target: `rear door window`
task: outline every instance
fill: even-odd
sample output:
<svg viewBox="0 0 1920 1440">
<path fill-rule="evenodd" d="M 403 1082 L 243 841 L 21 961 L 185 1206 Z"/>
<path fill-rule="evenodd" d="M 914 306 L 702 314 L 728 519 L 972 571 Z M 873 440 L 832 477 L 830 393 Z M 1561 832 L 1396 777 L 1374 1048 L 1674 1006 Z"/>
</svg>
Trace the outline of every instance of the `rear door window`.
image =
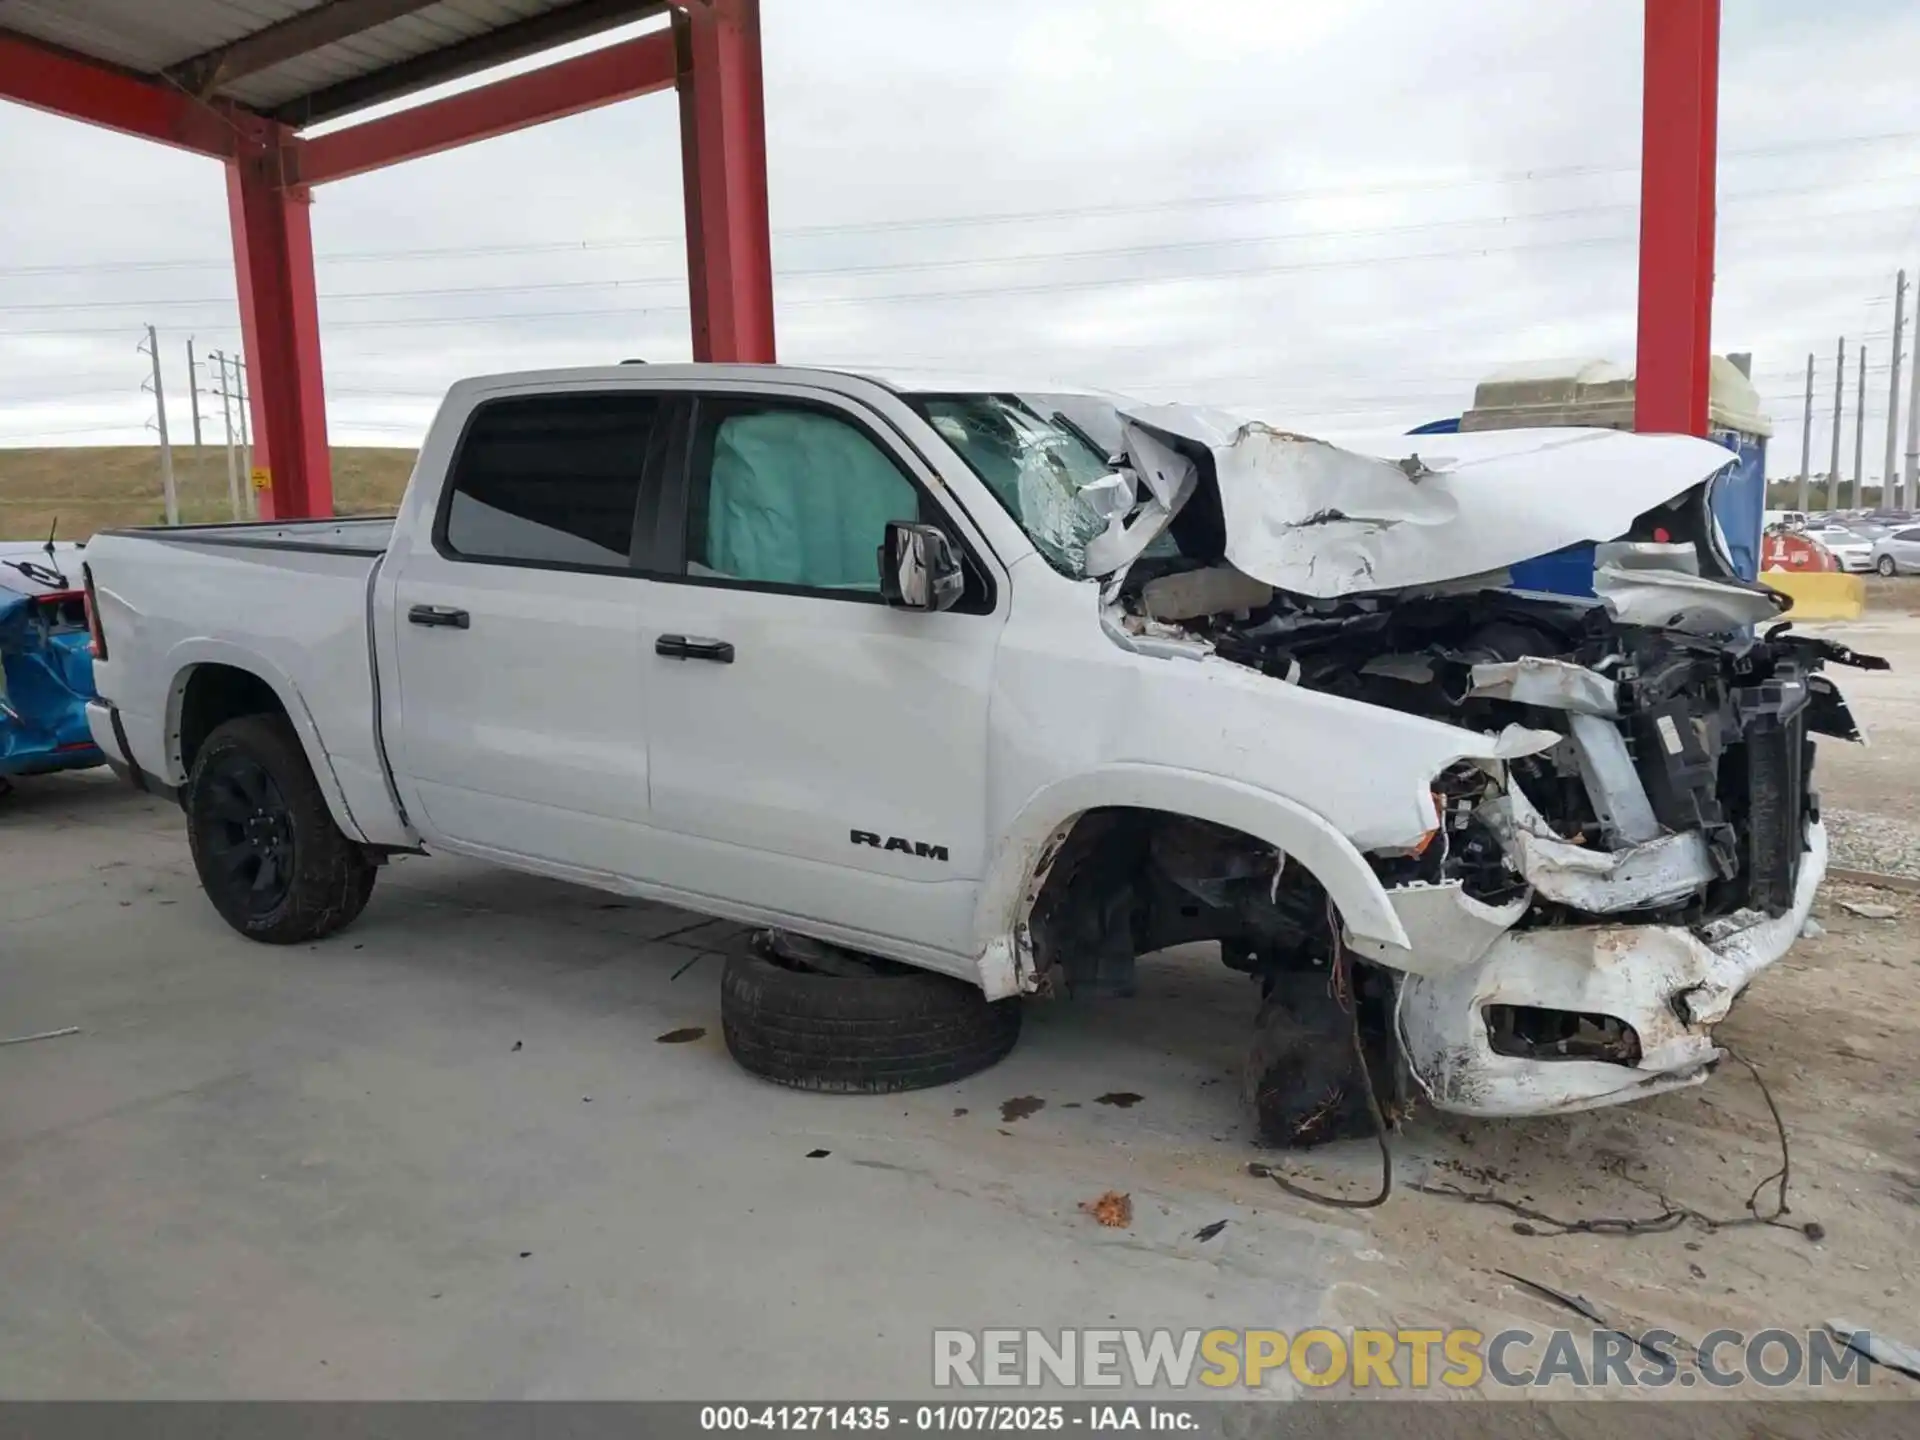
<svg viewBox="0 0 1920 1440">
<path fill-rule="evenodd" d="M 475 411 L 455 459 L 436 542 L 450 558 L 561 568 L 629 570 L 632 564 L 636 514 L 647 457 L 662 406 L 657 396 L 624 392 L 511 397 L 487 402 Z"/>
</svg>

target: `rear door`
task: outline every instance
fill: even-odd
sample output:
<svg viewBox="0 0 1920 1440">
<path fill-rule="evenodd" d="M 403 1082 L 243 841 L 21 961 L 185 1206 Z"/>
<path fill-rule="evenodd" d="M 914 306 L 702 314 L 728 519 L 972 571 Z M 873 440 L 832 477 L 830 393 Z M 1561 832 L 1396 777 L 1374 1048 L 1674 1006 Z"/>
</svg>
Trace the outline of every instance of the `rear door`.
<svg viewBox="0 0 1920 1440">
<path fill-rule="evenodd" d="M 1920 527 L 1908 527 L 1895 532 L 1888 545 L 1900 570 L 1920 570 Z"/>
<path fill-rule="evenodd" d="M 903 937 L 913 943 L 876 949 L 968 951 L 975 891 L 984 872 L 987 720 L 993 661 L 1009 600 L 1005 577 L 923 460 L 878 418 L 850 400 L 760 392 L 699 394 L 685 401 L 662 495 L 660 577 L 643 618 L 654 823 L 670 835 L 661 878 L 680 888 L 819 921 L 859 937 Z M 889 519 L 938 523 L 967 560 L 967 592 L 952 610 L 933 614 L 889 608 L 879 597 L 878 551 Z"/>
<path fill-rule="evenodd" d="M 430 544 L 417 540 L 397 562 L 393 626 L 400 713 L 393 769 L 408 810 L 428 838 L 475 852 L 527 857 L 598 872 L 642 874 L 647 864 L 649 674 L 638 640 L 648 584 L 638 573 L 634 552 L 644 475 L 664 442 L 663 403 L 656 394 L 622 389 L 521 394 L 483 400 L 468 419 L 432 520 Z"/>
</svg>

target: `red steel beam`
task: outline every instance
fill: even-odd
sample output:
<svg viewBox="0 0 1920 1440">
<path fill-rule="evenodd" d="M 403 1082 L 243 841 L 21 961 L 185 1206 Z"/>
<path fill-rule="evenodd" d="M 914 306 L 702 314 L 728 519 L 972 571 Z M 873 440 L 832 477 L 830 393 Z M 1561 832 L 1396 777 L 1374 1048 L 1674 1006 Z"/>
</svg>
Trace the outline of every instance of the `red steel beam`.
<svg viewBox="0 0 1920 1440">
<path fill-rule="evenodd" d="M 326 517 L 333 509 L 317 300 L 309 215 L 311 194 L 303 187 L 288 183 L 288 163 L 294 148 L 290 130 L 274 122 L 250 115 L 242 117 L 239 153 L 228 165 L 229 206 L 244 348 L 248 363 L 255 471 L 266 470 L 269 486 L 262 494 L 261 514 L 268 518 Z"/>
<path fill-rule="evenodd" d="M 335 181 L 670 87 L 676 82 L 672 34 L 662 30 L 372 121 L 301 141 L 296 148 L 298 182 L 311 185 Z"/>
<path fill-rule="evenodd" d="M 223 159 L 236 152 L 236 131 L 230 114 L 225 109 L 189 97 L 174 88 L 8 32 L 0 32 L 0 98 L 143 138 Z"/>
<path fill-rule="evenodd" d="M 1705 435 L 1708 427 L 1715 222 L 1719 0 L 1645 0 L 1642 184 L 1635 429 Z"/>
<path fill-rule="evenodd" d="M 759 8 L 759 0 L 690 0 L 674 14 L 690 290 L 695 361 L 768 362 L 775 360 L 775 344 Z"/>
</svg>

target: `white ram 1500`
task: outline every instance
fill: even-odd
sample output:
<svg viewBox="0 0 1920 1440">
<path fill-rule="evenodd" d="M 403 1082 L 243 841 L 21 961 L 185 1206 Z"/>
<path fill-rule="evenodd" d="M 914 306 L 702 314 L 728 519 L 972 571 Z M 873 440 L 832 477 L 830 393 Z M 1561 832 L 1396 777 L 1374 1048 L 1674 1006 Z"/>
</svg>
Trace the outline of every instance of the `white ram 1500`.
<svg viewBox="0 0 1920 1440">
<path fill-rule="evenodd" d="M 730 962 L 722 991 L 729 1046 L 759 1074 L 816 1089 L 904 1089 L 979 1069 L 1013 1044 L 1023 993 L 1129 991 L 1136 955 L 1205 938 L 1263 994 L 1247 1085 L 1269 1140 L 1304 1144 L 1365 1125 L 1364 1092 L 1392 1086 L 1471 1115 L 1536 1114 L 1613 1103 L 1699 1081 L 1720 1056 L 1711 1033 L 1742 989 L 1796 938 L 1825 865 L 1809 734 L 1859 738 L 1823 662 L 1879 663 L 1775 623 L 1783 598 L 1732 577 L 1705 495 L 1730 455 L 1702 439 L 1575 430 L 1399 437 L 1351 450 L 1208 411 L 781 367 L 624 366 L 461 381 L 434 420 L 397 517 L 102 533 L 88 549 L 101 747 L 138 784 L 180 797 L 206 893 L 234 927 L 266 942 L 316 938 L 354 918 L 389 854 L 446 850 L 770 928 L 759 949 Z M 1513 592 L 1504 567 L 1582 541 L 1599 541 L 1592 599 Z"/>
</svg>

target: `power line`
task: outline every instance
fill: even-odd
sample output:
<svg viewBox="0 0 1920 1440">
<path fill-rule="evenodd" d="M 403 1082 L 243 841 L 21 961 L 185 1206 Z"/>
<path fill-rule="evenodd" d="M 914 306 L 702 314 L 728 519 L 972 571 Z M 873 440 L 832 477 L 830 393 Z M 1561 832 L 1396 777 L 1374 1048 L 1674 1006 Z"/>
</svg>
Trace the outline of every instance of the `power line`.
<svg viewBox="0 0 1920 1440">
<path fill-rule="evenodd" d="M 1299 188 L 1291 190 L 1174 198 L 1165 200 L 883 220 L 828 223 L 784 228 L 772 232 L 778 239 L 1031 223 L 1042 221 L 1273 204 L 1301 200 L 1417 193 L 1637 172 L 1640 163 L 1636 160 L 1527 168 L 1470 176 Z M 614 240 L 325 253 L 316 258 L 325 263 L 375 263 L 488 255 L 516 255 L 684 245 L 683 235 L 667 234 Z M 142 271 L 224 268 L 232 263 L 227 259 L 134 260 L 0 268 L 0 276 L 47 275 L 93 270 Z M 1738 160 L 1919 139 L 1920 130 L 1799 141 L 1722 151 L 1721 160 Z"/>
<path fill-rule="evenodd" d="M 1540 250 L 1591 248 L 1637 244 L 1636 233 L 1612 236 L 1566 237 L 1492 245 L 1478 244 L 1402 254 L 1298 261 L 1280 264 L 1149 275 L 1130 275 L 946 290 L 936 289 L 839 296 L 782 299 L 782 309 L 1078 291 L 1123 286 L 1232 279 L 1442 260 L 1479 258 Z M 650 306 L 580 310 L 485 312 L 455 315 L 329 320 L 329 328 L 375 328 L 398 325 L 434 325 L 534 319 L 686 313 L 684 302 Z M 685 284 L 680 275 L 625 280 L 557 282 L 348 293 L 322 297 L 330 302 L 403 299 L 476 294 L 509 294 L 587 288 L 635 288 Z M 120 308 L 137 305 L 224 306 L 235 303 L 229 297 L 186 300 L 86 302 L 64 305 L 0 306 L 18 310 Z M 950 263 L 973 264 L 1076 262 L 1105 253 L 1117 255 L 1145 253 L 1162 247 L 1134 247 L 1110 252 L 1056 252 Z M 782 278 L 793 279 L 847 273 L 907 272 L 944 266 L 951 262 L 903 262 L 897 265 L 782 272 Z M 120 334 L 125 326 L 101 327 L 40 327 L 0 331 L 0 336 Z M 1806 217 L 1814 222 L 1906 210 L 1903 205 Z M 1336 232 L 1319 232 L 1322 237 L 1337 238 Z"/>
<path fill-rule="evenodd" d="M 1446 249 L 1393 255 L 1319 260 L 1246 267 L 1226 267 L 1203 272 L 1117 276 L 955 289 L 930 289 L 837 296 L 785 298 L 778 302 L 781 310 L 1078 292 L 1114 288 L 1243 279 L 1442 260 L 1461 261 L 1539 250 L 1630 246 L 1638 243 L 1638 234 L 1629 234 Z M 588 309 L 538 310 L 327 320 L 328 330 L 525 322 L 531 320 L 587 318 L 610 319 L 688 313 L 684 301 L 634 307 L 601 306 Z M 120 333 L 125 327 L 77 327 L 63 326 L 3 330 L 0 336 L 81 335 Z M 404 291 L 357 297 L 401 299 L 424 293 Z M 521 287 L 498 287 L 486 293 L 509 293 Z M 648 283 L 681 283 L 676 276 Z M 628 287 L 644 282 L 619 282 Z"/>
<path fill-rule="evenodd" d="M 1085 262 L 1089 260 L 1200 252 L 1253 245 L 1358 239 L 1488 226 L 1502 229 L 1535 222 L 1574 219 L 1601 214 L 1638 212 L 1635 202 L 1575 207 L 1495 217 L 1475 217 L 1384 226 L 1304 230 L 1262 236 L 1224 237 L 1012 255 L 951 258 L 781 269 L 777 276 L 786 280 L 846 276 L 916 273 L 987 266 Z M 330 302 L 424 298 L 509 292 L 526 293 L 598 288 L 637 288 L 685 285 L 684 275 L 552 281 L 324 293 L 318 298 Z M 132 305 L 171 307 L 224 306 L 236 303 L 232 295 L 206 297 L 136 300 L 44 301 L 0 304 L 0 313 L 114 309 Z M 1907 203 L 1891 206 L 1854 208 L 1804 217 L 1815 222 L 1909 212 Z M 1771 200 L 1783 195 L 1829 191 L 1841 187 L 1816 185 L 1744 193 L 1725 200 Z M 1525 242 L 1542 247 L 1577 242 L 1581 236 Z M 1888 181 L 1920 181 L 1919 175 L 1884 178 Z M 1460 247 L 1463 254 L 1487 248 L 1470 244 Z M 1359 257 L 1350 263 L 1369 263 Z"/>
</svg>

